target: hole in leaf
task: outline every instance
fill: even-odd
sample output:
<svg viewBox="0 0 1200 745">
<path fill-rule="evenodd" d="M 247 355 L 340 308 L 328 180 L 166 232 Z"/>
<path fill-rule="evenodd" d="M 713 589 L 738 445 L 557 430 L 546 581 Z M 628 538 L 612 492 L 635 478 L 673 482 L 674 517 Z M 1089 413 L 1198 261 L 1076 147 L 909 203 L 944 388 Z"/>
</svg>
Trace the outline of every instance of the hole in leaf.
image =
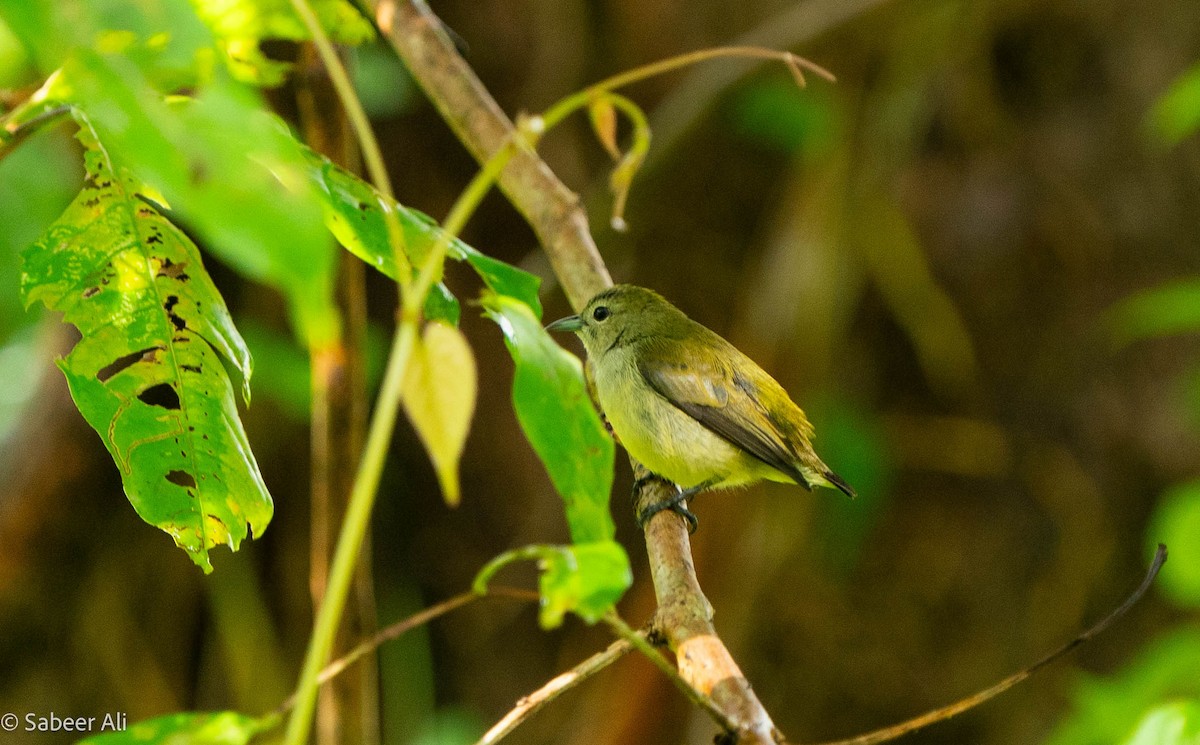
<svg viewBox="0 0 1200 745">
<path fill-rule="evenodd" d="M 179 470 L 171 470 L 166 474 L 165 478 L 172 483 L 187 488 L 195 488 L 197 483 L 194 477 L 185 471 Z"/>
<path fill-rule="evenodd" d="M 185 320 L 173 311 L 174 307 L 179 303 L 179 297 L 176 295 L 169 295 L 163 305 L 164 310 L 167 312 L 169 319 L 175 327 L 178 332 L 186 329 L 187 325 Z"/>
<path fill-rule="evenodd" d="M 157 355 L 163 348 L 156 346 L 140 350 L 120 357 L 97 372 L 96 377 L 99 382 L 103 383 L 124 370 L 139 362 L 157 363 Z"/>
<path fill-rule="evenodd" d="M 185 272 L 187 262 L 174 263 L 170 258 L 164 258 L 156 276 L 178 279 L 182 281 L 188 279 L 188 275 Z"/>
<path fill-rule="evenodd" d="M 138 397 L 142 402 L 152 406 L 158 406 L 170 410 L 178 410 L 180 407 L 180 400 L 178 394 L 172 386 L 166 383 L 161 383 L 152 386 L 141 392 Z"/>
</svg>

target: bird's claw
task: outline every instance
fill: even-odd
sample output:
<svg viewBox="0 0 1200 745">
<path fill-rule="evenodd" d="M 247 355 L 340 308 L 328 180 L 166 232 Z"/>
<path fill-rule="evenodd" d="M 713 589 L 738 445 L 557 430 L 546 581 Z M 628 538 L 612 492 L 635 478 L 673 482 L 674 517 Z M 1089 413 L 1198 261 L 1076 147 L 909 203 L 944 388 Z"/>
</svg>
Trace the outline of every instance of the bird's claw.
<svg viewBox="0 0 1200 745">
<path fill-rule="evenodd" d="M 653 516 L 665 510 L 672 510 L 682 517 L 688 524 L 689 534 L 694 533 L 698 527 L 698 518 L 687 508 L 686 501 L 692 495 L 684 490 L 669 499 L 651 504 L 640 510 L 637 515 L 638 526 L 643 530 Z M 640 486 L 642 482 L 654 477 L 645 477 L 635 482 L 635 489 Z"/>
</svg>

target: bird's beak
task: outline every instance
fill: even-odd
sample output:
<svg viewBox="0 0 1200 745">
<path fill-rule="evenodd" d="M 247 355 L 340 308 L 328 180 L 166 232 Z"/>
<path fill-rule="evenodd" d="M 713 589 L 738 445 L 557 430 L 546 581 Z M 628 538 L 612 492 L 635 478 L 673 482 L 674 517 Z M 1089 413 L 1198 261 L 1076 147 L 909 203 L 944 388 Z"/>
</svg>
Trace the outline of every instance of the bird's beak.
<svg viewBox="0 0 1200 745">
<path fill-rule="evenodd" d="M 578 315 L 572 315 L 557 320 L 546 326 L 545 330 L 549 332 L 564 331 L 577 332 L 583 328 L 583 323 Z"/>
</svg>

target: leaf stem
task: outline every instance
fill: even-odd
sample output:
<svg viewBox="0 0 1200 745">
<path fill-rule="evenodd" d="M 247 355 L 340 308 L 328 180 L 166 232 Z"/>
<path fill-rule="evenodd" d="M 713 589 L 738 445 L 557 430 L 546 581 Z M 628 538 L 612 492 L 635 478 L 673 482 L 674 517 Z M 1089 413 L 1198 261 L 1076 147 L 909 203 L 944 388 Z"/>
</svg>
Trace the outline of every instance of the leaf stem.
<svg viewBox="0 0 1200 745">
<path fill-rule="evenodd" d="M 596 96 L 658 75 L 705 61 L 724 57 L 771 59 L 782 61 L 797 75 L 797 81 L 803 85 L 803 77 L 799 75 L 800 68 L 806 69 L 828 80 L 834 80 L 834 76 L 822 67 L 790 52 L 751 46 L 733 46 L 703 49 L 647 64 L 606 78 L 560 100 L 542 114 L 547 129 L 554 126 L 567 116 L 585 105 Z"/>
<path fill-rule="evenodd" d="M 413 304 L 414 310 L 420 308 L 426 295 L 440 274 L 450 244 L 453 238 L 459 234 L 515 153 L 519 145 L 510 137 L 504 145 L 486 161 L 454 203 L 442 224 L 443 229 L 424 261 L 405 301 L 406 306 Z M 513 136 L 524 142 L 531 142 L 537 135 L 519 126 Z"/>
</svg>

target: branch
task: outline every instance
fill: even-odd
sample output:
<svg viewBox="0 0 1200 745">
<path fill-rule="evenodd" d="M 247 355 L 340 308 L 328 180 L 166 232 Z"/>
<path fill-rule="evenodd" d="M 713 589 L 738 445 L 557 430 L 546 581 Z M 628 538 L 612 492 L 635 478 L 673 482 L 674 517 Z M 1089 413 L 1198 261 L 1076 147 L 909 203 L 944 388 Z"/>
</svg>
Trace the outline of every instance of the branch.
<svg viewBox="0 0 1200 745">
<path fill-rule="evenodd" d="M 711 699 L 716 708 L 723 712 L 738 743 L 775 743 L 779 737 L 773 722 L 712 625 L 712 608 L 699 586 L 692 563 L 688 525 L 679 514 L 670 510 L 664 510 L 654 515 L 645 526 L 646 541 L 658 608 L 654 624 L 675 654 L 680 675 L 690 686 Z M 641 487 L 635 495 L 635 514 L 640 513 L 644 506 L 662 502 L 674 497 L 674 488 L 662 480 L 642 478 L 648 474 L 640 464 L 635 464 L 634 473 Z"/>
<path fill-rule="evenodd" d="M 492 745 L 511 733 L 514 729 L 564 693 L 585 681 L 631 651 L 635 646 L 627 639 L 621 638 L 613 642 L 606 649 L 591 656 L 568 671 L 553 678 L 537 690 L 519 700 L 514 708 L 485 733 L 475 745 Z"/>
<path fill-rule="evenodd" d="M 507 598 L 531 601 L 537 601 L 540 597 L 537 592 L 514 588 L 494 587 L 482 594 L 474 591 L 467 591 L 424 609 L 388 626 L 362 641 L 347 653 L 322 669 L 316 677 L 317 684 L 321 685 L 338 676 L 364 656 L 372 652 L 385 643 L 474 601 L 485 598 Z M 298 695 L 294 693 L 277 708 L 276 713 L 283 713 L 295 707 Z"/>
<path fill-rule="evenodd" d="M 423 1 L 378 0 L 373 5 L 378 25 L 448 125 L 477 161 L 484 164 L 513 137 L 514 126 L 456 50 L 440 23 Z M 500 189 L 533 228 L 573 307 L 580 308 L 595 294 L 613 283 L 589 232 L 586 216 L 579 204 L 579 198 L 564 185 L 535 153 L 522 149 L 517 151 L 499 178 Z"/>
<path fill-rule="evenodd" d="M 894 739 L 934 723 L 943 721 L 986 702 L 1026 679 L 1035 672 L 1053 662 L 1082 644 L 1097 636 L 1122 617 L 1141 599 L 1153 582 L 1167 558 L 1167 547 L 1159 543 L 1154 558 L 1141 584 L 1121 605 L 1100 621 L 1065 644 L 1031 665 L 1005 678 L 992 686 L 946 706 L 931 711 L 901 723 L 851 738 L 823 743 L 820 745 L 874 745 Z"/>
<path fill-rule="evenodd" d="M 680 675 L 692 687 L 711 699 L 737 731 L 729 733 L 743 743 L 774 744 L 774 725 L 710 623 L 711 609 L 696 580 L 686 525 L 673 512 L 661 512 L 647 523 L 645 533 L 659 607 L 656 625 L 676 655 Z M 378 25 L 443 118 L 478 162 L 485 163 L 513 138 L 514 126 L 456 50 L 437 19 L 422 0 L 377 0 L 373 5 Z M 578 196 L 565 187 L 536 153 L 522 148 L 516 152 L 498 180 L 501 190 L 532 227 L 573 307 L 579 309 L 595 294 L 612 284 L 589 230 Z M 637 499 L 643 499 L 666 486 L 650 480 Z"/>
<path fill-rule="evenodd" d="M 615 612 L 611 612 L 604 620 L 616 634 L 629 642 L 653 664 L 696 706 L 707 713 L 726 733 L 737 732 L 738 726 L 715 703 L 708 695 L 691 684 L 662 654 L 647 637 L 647 633 L 635 631 L 626 624 Z"/>
</svg>

